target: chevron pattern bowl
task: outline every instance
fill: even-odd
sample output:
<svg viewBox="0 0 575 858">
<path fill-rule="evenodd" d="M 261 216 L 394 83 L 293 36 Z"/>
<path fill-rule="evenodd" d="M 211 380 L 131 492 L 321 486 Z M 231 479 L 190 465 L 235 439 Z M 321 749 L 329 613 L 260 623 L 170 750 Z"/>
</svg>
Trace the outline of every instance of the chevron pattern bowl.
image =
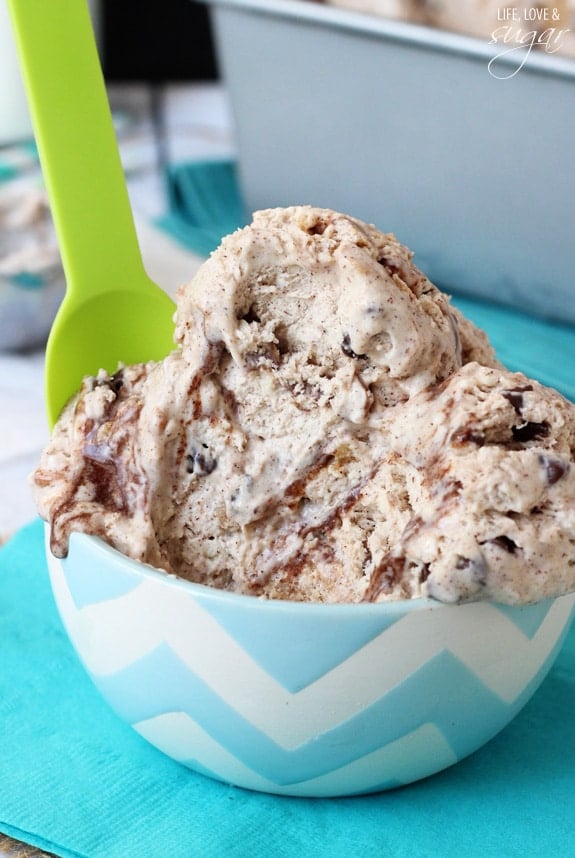
<svg viewBox="0 0 575 858">
<path fill-rule="evenodd" d="M 96 538 L 73 534 L 67 559 L 58 561 L 48 552 L 52 588 L 67 632 L 93 682 L 116 713 L 158 749 L 192 769 L 222 781 L 254 790 L 296 796 L 340 796 L 385 790 L 420 779 L 452 765 L 483 745 L 506 725 L 532 696 L 553 663 L 573 613 L 575 594 L 520 609 L 485 603 L 449 605 L 423 600 L 383 604 L 323 605 L 266 601 L 227 593 L 186 582 L 127 559 Z"/>
</svg>

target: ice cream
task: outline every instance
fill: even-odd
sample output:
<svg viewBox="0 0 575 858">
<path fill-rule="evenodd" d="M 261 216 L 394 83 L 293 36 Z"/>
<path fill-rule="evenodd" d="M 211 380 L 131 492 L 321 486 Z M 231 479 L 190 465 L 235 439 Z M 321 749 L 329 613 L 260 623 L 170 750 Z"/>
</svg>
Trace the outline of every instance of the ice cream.
<svg viewBox="0 0 575 858">
<path fill-rule="evenodd" d="M 88 379 L 61 417 L 32 480 L 39 511 L 50 523 L 52 551 L 63 557 L 72 529 L 98 535 L 129 556 L 199 583 L 269 598 L 327 602 L 375 601 L 430 596 L 447 602 L 484 598 L 511 604 L 531 603 L 575 589 L 575 407 L 553 390 L 499 365 L 487 340 L 413 264 L 411 253 L 391 235 L 337 212 L 304 206 L 256 212 L 251 225 L 228 236 L 178 295 L 174 351 L 161 362 L 124 368 Z"/>
</svg>

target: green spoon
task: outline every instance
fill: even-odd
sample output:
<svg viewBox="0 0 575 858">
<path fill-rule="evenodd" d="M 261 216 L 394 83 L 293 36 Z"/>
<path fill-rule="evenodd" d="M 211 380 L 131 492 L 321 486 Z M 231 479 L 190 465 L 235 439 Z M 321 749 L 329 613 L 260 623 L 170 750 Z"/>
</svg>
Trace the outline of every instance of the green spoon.
<svg viewBox="0 0 575 858">
<path fill-rule="evenodd" d="M 113 373 L 120 362 L 131 363 L 163 358 L 173 347 L 173 301 L 145 274 L 86 0 L 8 0 L 37 142 L 66 277 L 67 290 L 49 336 L 46 353 L 45 390 L 48 419 L 52 427 L 70 396 L 78 390 L 85 375 L 95 375 L 101 367 Z"/>
</svg>

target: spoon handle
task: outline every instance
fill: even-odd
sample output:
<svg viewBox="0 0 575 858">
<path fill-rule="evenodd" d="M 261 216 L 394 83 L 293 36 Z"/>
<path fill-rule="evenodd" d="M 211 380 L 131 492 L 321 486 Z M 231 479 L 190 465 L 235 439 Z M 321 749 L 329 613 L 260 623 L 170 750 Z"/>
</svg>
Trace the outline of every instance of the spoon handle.
<svg viewBox="0 0 575 858">
<path fill-rule="evenodd" d="M 81 288 L 82 299 L 119 287 L 120 283 L 129 284 L 133 274 L 144 270 L 93 30 L 86 0 L 8 0 L 42 166 L 60 246 L 67 285 L 67 299 L 73 298 Z M 142 277 L 137 290 L 142 290 Z"/>
</svg>

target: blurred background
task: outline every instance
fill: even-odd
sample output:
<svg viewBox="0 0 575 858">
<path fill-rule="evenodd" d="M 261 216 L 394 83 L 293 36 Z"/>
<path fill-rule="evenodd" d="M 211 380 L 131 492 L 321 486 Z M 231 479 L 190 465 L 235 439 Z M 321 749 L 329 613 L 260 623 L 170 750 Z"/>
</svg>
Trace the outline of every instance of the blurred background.
<svg viewBox="0 0 575 858">
<path fill-rule="evenodd" d="M 575 219 L 575 1 L 502 4 L 495 0 L 288 0 L 280 4 L 261 0 L 86 0 L 91 11 L 144 261 L 150 277 L 171 294 L 190 278 L 223 235 L 246 222 L 248 212 L 269 206 L 308 203 L 347 212 L 393 233 L 414 251 L 416 263 L 489 333 L 503 361 L 569 393 L 572 375 L 568 361 L 557 361 L 551 343 L 568 342 L 575 327 L 573 223 Z M 0 480 L 12 499 L 1 508 L 0 538 L 34 515 L 26 479 L 47 436 L 42 395 L 43 352 L 49 329 L 66 287 L 26 106 L 5 0 L 0 0 Z M 516 9 L 518 22 L 500 22 L 501 9 Z M 519 358 L 513 351 L 522 336 L 527 345 Z M 570 329 L 536 327 L 548 320 Z M 520 16 L 538 13 L 538 26 Z M 482 300 L 505 308 L 505 316 Z"/>
<path fill-rule="evenodd" d="M 178 164 L 202 163 L 207 159 L 228 164 L 235 150 L 228 101 L 219 79 L 207 6 L 184 0 L 88 0 L 92 17 L 144 260 L 148 273 L 171 294 L 181 283 L 190 279 L 215 239 L 191 228 L 182 238 L 180 218 L 167 216 L 177 208 L 168 171 L 174 169 L 174 182 L 179 181 Z M 65 290 L 63 270 L 40 169 L 5 0 L 0 0 L 0 542 L 36 515 L 27 479 L 48 436 L 43 403 L 43 371 L 45 339 Z"/>
<path fill-rule="evenodd" d="M 208 8 L 190 0 L 164 0 L 160 3 L 155 0 L 93 0 L 93 8 L 99 22 L 99 37 L 105 74 L 108 80 L 118 82 L 146 82 L 154 83 L 216 80 L 218 72 Z"/>
<path fill-rule="evenodd" d="M 172 193 L 169 166 L 205 158 L 218 159 L 232 156 L 233 146 L 230 113 L 218 73 L 208 7 L 190 0 L 141 0 L 88 0 L 135 215 L 145 229 L 174 208 L 178 190 Z M 0 0 L 0 352 L 42 347 L 64 289 L 57 244 L 51 222 L 48 200 L 41 186 L 41 176 L 6 0 Z M 164 288 L 174 289 L 174 278 L 181 279 L 180 269 L 161 259 L 161 271 L 153 258 L 148 263 Z M 187 247 L 178 221 L 162 223 L 163 234 L 176 234 L 175 260 L 179 249 L 197 249 Z M 145 246 L 156 247 L 146 236 Z"/>
</svg>

